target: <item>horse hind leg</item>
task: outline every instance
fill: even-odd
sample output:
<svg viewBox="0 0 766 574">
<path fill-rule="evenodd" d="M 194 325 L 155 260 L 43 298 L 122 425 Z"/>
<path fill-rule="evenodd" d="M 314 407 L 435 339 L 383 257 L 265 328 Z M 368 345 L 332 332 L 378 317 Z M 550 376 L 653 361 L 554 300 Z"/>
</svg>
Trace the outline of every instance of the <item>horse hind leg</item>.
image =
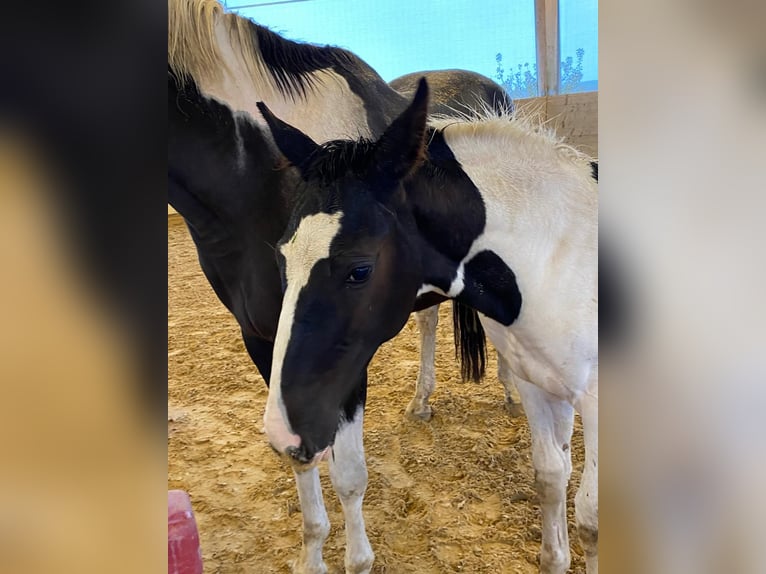
<svg viewBox="0 0 766 574">
<path fill-rule="evenodd" d="M 326 574 L 328 570 L 322 558 L 323 545 L 329 534 L 330 526 L 323 499 L 318 469 L 315 467 L 305 471 L 294 471 L 301 509 L 303 524 L 303 542 L 299 559 L 293 568 L 294 574 Z"/>
<path fill-rule="evenodd" d="M 416 383 L 416 392 L 406 409 L 405 415 L 408 419 L 427 421 L 431 419 L 432 413 L 432 408 L 428 401 L 435 387 L 435 365 L 436 329 L 438 322 L 438 304 L 414 314 L 420 335 L 421 351 L 421 358 L 418 376 Z"/>
<path fill-rule="evenodd" d="M 337 433 L 329 463 L 330 477 L 334 488 L 340 499 L 344 514 L 346 538 L 345 569 L 347 574 L 369 574 L 374 561 L 374 555 L 366 533 L 362 509 L 363 500 L 368 480 L 368 475 L 363 446 L 363 408 L 360 407 L 356 413 L 353 420 L 344 425 Z"/>
<path fill-rule="evenodd" d="M 498 352 L 497 354 L 498 368 L 498 379 L 504 387 L 505 399 L 504 403 L 505 409 L 511 418 L 516 418 L 524 415 L 523 407 L 518 396 L 518 392 L 515 380 L 515 376 L 511 370 L 509 362 Z"/>
<path fill-rule="evenodd" d="M 545 391 L 522 379 L 516 379 L 518 388 L 530 428 L 532 443 L 532 458 L 535 471 L 535 486 L 539 497 L 542 515 L 542 538 L 540 558 L 540 573 L 545 574 L 564 574 L 569 568 L 571 560 L 567 530 L 566 491 L 571 471 L 570 443 L 574 418 L 574 410 L 570 403 L 557 399 Z"/>
<path fill-rule="evenodd" d="M 575 497 L 575 516 L 579 539 L 585 554 L 587 574 L 598 574 L 598 555 L 597 551 L 598 535 L 598 389 L 597 374 L 595 374 L 587 391 L 577 402 L 575 406 L 581 417 L 583 429 L 585 448 L 585 462 L 580 484 Z"/>
</svg>

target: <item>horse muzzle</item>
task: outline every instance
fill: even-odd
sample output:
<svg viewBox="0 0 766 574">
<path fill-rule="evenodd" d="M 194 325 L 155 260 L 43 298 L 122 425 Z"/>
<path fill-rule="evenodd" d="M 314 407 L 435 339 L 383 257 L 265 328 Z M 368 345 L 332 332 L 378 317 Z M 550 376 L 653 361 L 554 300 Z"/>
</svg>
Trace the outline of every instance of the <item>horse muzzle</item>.
<svg viewBox="0 0 766 574">
<path fill-rule="evenodd" d="M 288 447 L 285 453 L 288 458 L 290 463 L 297 466 L 312 467 L 321 462 L 328 460 L 329 457 L 332 451 L 332 447 L 329 446 L 322 450 L 313 454 L 306 452 L 306 449 L 302 445 L 299 447 Z"/>
</svg>

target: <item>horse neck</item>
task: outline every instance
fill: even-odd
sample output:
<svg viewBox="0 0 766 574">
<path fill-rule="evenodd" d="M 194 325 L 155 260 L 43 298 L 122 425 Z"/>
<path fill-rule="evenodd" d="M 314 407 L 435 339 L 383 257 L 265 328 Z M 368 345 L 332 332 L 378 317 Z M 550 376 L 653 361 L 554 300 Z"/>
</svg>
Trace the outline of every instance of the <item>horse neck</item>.
<svg viewBox="0 0 766 574">
<path fill-rule="evenodd" d="M 406 100 L 386 84 L 366 63 L 354 57 L 359 69 L 347 74 L 329 67 L 302 73 L 307 87 L 303 94 L 290 89 L 280 89 L 261 55 L 255 39 L 252 54 L 243 54 L 241 48 L 232 42 L 229 26 L 224 18 L 218 17 L 215 26 L 216 41 L 224 64 L 215 80 L 199 78 L 197 82 L 202 93 L 225 103 L 234 111 L 247 114 L 251 120 L 265 128 L 266 124 L 256 106 L 256 102 L 263 101 L 277 117 L 298 128 L 319 143 L 337 139 L 377 138 L 406 104 Z M 247 21 L 254 31 L 257 25 Z"/>
<path fill-rule="evenodd" d="M 514 273 L 530 285 L 542 284 L 552 267 L 591 268 L 597 252 L 597 191 L 588 162 L 573 159 L 559 152 L 553 143 L 537 138 L 503 138 L 468 136 L 445 141 L 461 170 L 448 176 L 428 168 L 421 169 L 410 187 L 410 194 L 421 238 L 428 250 L 435 250 L 452 264 L 466 263 L 477 253 L 488 250 L 494 252 L 513 268 Z M 466 236 L 460 249 L 455 249 L 455 237 Z M 481 212 L 483 221 L 477 234 L 476 212 Z"/>
<path fill-rule="evenodd" d="M 572 226 L 580 228 L 582 237 L 592 236 L 596 233 L 597 201 L 597 184 L 592 178 L 590 163 L 572 149 L 562 145 L 547 135 L 525 132 L 512 128 L 506 137 L 501 132 L 485 137 L 477 136 L 448 141 L 463 169 L 480 191 L 487 208 L 487 233 L 502 233 L 516 241 L 528 245 L 544 231 L 551 240 L 558 240 L 565 235 L 571 235 Z"/>
<path fill-rule="evenodd" d="M 212 212 L 233 232 L 240 228 L 258 231 L 262 228 L 252 218 L 263 219 L 269 229 L 274 221 L 287 220 L 287 209 L 282 191 L 287 185 L 285 178 L 291 176 L 287 172 L 274 170 L 278 155 L 265 131 L 255 124 L 244 114 L 234 112 L 226 105 L 201 95 L 193 82 L 189 82 L 178 92 L 171 78 L 169 82 L 169 122 L 168 169 L 170 177 L 176 180 Z"/>
<path fill-rule="evenodd" d="M 193 85 L 186 86 L 191 99 L 172 92 L 174 85 L 169 85 L 169 192 L 170 202 L 186 221 L 196 246 L 202 269 L 219 298 L 238 320 L 244 332 L 267 338 L 273 337 L 279 312 L 280 280 L 274 260 L 273 247 L 284 232 L 290 212 L 285 190 L 293 186 L 296 175 L 292 171 L 275 169 L 276 153 L 263 131 L 243 114 L 235 114 L 225 105 L 194 94 Z M 272 305 L 262 305 L 262 301 L 278 302 Z"/>
</svg>

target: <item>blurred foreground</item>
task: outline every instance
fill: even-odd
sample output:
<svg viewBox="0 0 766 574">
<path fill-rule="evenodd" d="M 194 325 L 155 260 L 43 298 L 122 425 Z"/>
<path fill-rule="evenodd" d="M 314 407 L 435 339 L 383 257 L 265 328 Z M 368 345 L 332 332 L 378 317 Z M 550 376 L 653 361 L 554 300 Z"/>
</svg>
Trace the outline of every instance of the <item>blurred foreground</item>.
<svg viewBox="0 0 766 574">
<path fill-rule="evenodd" d="M 601 65 L 599 110 L 601 249 L 607 250 L 624 290 L 620 298 L 627 336 L 613 346 L 601 338 L 601 547 L 603 572 L 646 572 L 654 574 L 751 573 L 764 571 L 762 552 L 766 536 L 762 518 L 766 515 L 766 349 L 764 333 L 766 280 L 765 228 L 766 188 L 763 171 L 766 166 L 766 42 L 760 26 L 766 19 L 764 2 L 649 2 L 622 7 L 602 2 L 600 15 Z"/>
<path fill-rule="evenodd" d="M 150 422 L 145 398 L 141 396 L 137 352 L 121 326 L 113 303 L 88 280 L 92 277 L 70 253 L 68 235 L 53 212 L 49 194 L 51 181 L 44 164 L 18 138 L 0 143 L 0 264 L 4 274 L 0 286 L 0 470 L 0 571 L 19 573 L 149 572 L 164 564 L 164 487 L 165 459 L 165 447 L 155 421 Z M 159 542 L 159 561 L 148 552 Z"/>
<path fill-rule="evenodd" d="M 0 25 L 0 337 L 0 572 L 74 574 L 163 572 L 166 567 L 166 456 L 164 416 L 166 393 L 164 303 L 165 218 L 164 53 L 166 20 L 163 5 L 143 0 L 104 3 L 86 0 L 75 3 L 18 3 L 5 6 Z"/>
</svg>

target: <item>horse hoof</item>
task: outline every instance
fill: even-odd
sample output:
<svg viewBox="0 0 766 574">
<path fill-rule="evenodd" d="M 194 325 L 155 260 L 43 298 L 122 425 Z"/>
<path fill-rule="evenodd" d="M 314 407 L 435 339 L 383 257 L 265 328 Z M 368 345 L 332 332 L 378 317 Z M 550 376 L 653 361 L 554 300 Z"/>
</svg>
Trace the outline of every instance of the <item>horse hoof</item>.
<svg viewBox="0 0 766 574">
<path fill-rule="evenodd" d="M 319 565 L 310 566 L 302 565 L 295 565 L 292 569 L 292 574 L 328 574 L 328 570 L 325 564 L 323 563 Z"/>
<path fill-rule="evenodd" d="M 405 415 L 408 420 L 415 421 L 422 421 L 427 422 L 431 420 L 432 416 L 432 408 L 430 405 L 426 405 L 420 408 L 416 408 L 411 404 L 409 404 L 405 412 Z"/>
<path fill-rule="evenodd" d="M 319 563 L 308 563 L 303 559 L 295 560 L 291 565 L 291 570 L 292 574 L 328 574 L 328 568 L 322 559 Z"/>
<path fill-rule="evenodd" d="M 374 555 L 370 554 L 369 556 L 361 559 L 351 564 L 347 562 L 345 566 L 346 570 L 346 574 L 371 574 L 372 568 L 374 561 Z"/>
<path fill-rule="evenodd" d="M 524 415 L 524 410 L 522 404 L 517 402 L 511 402 L 505 401 L 504 406 L 506 411 L 511 418 L 516 418 L 520 417 Z"/>
</svg>

